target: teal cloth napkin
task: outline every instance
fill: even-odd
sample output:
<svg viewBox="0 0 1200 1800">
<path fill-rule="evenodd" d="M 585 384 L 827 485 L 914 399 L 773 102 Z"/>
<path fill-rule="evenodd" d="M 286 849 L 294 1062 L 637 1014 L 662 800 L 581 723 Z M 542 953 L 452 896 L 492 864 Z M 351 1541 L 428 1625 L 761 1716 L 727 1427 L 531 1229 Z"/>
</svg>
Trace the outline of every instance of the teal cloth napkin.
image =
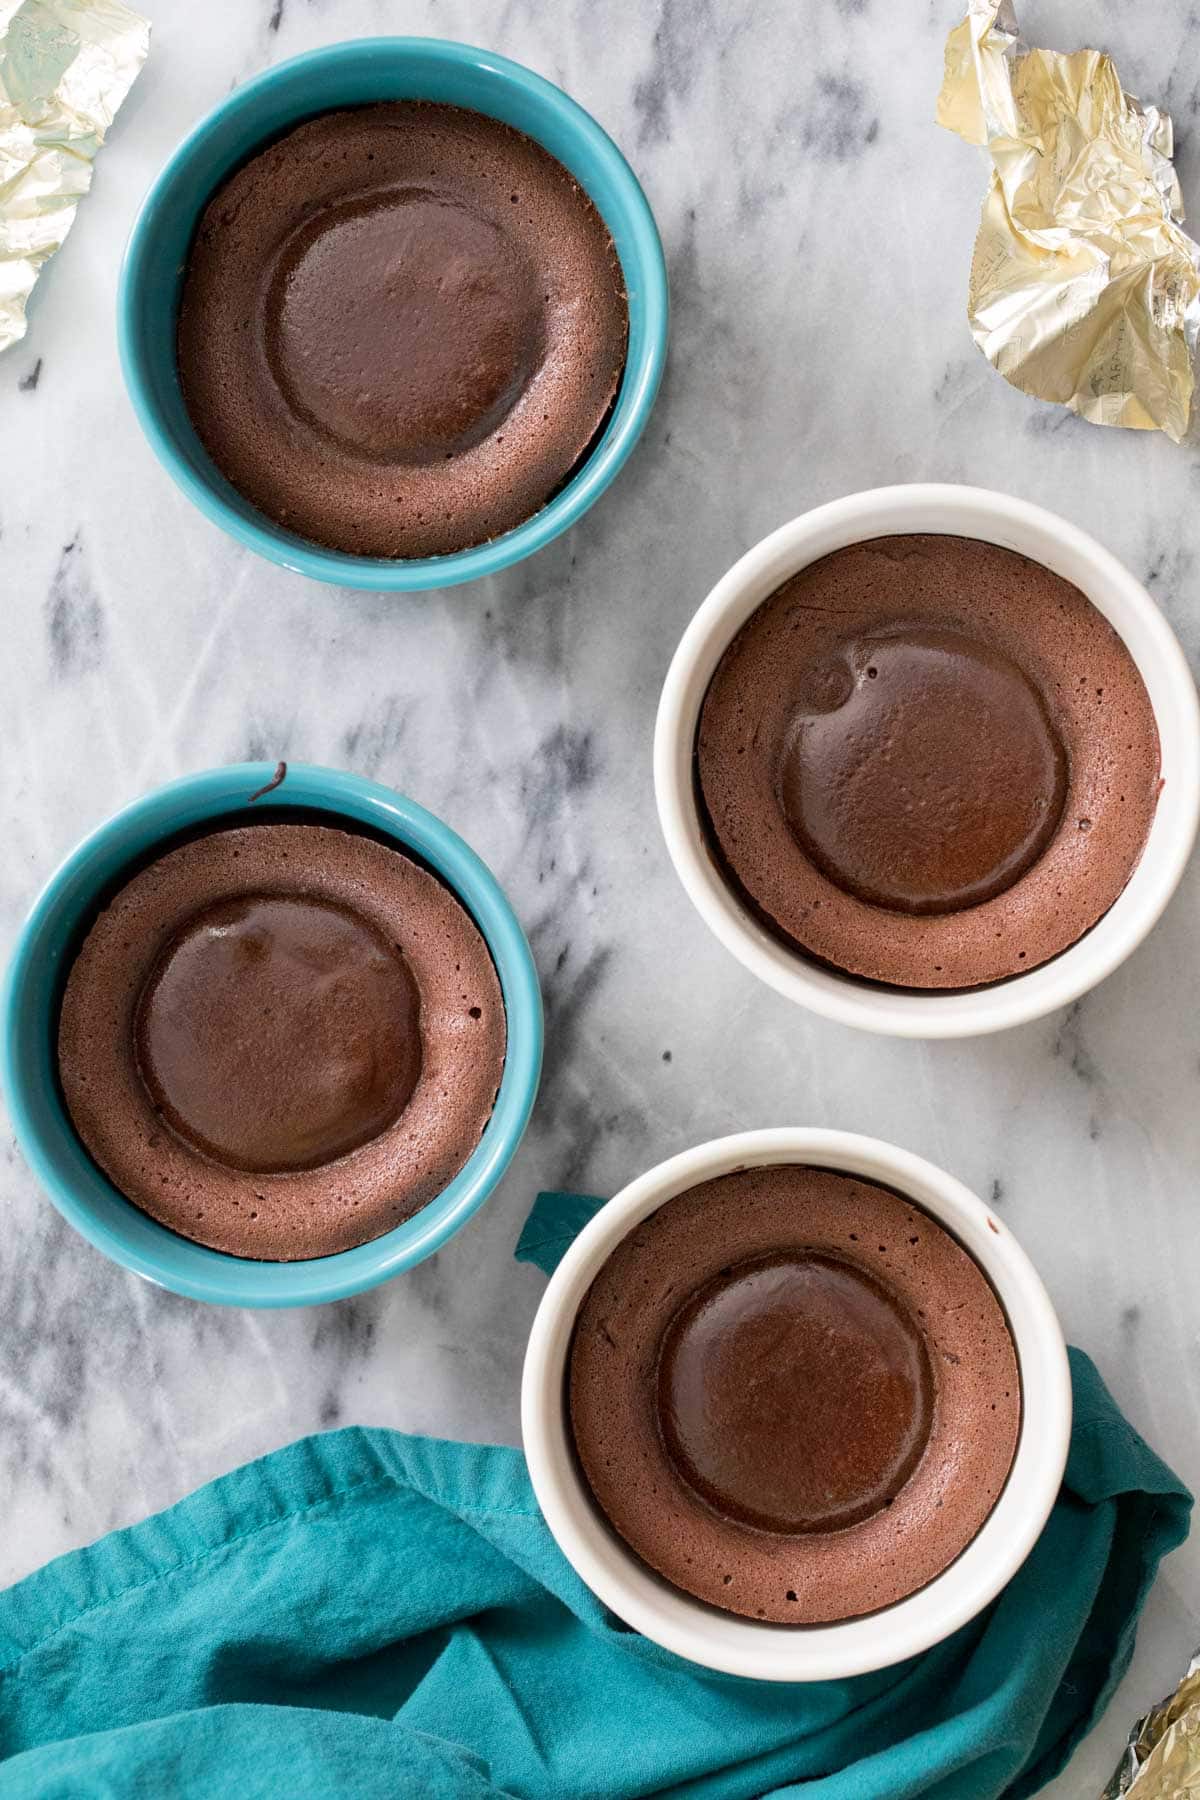
<svg viewBox="0 0 1200 1800">
<path fill-rule="evenodd" d="M 355 1427 L 305 1439 L 213 1482 L 165 1512 L 55 1561 L 0 1597 L 0 1796 L 200 1796 L 205 1799 L 421 1795 L 433 1800 L 628 1800 L 648 1794 L 715 1800 L 803 1794 L 804 1800 L 979 1800 L 1032 1794 L 1054 1775 L 1107 1701 L 1131 1654 L 1137 1617 L 1161 1557 L 1185 1537 L 1192 1498 L 1121 1416 L 1086 1356 L 1071 1351 L 1076 1417 L 1064 1492 L 1027 1564 L 987 1613 L 928 1654 L 869 1677 L 809 1686 L 762 1685 L 704 1673 L 629 1632 L 586 1589 L 563 1560 L 538 1513 L 520 1452 Z M 599 1201 L 545 1194 L 530 1217 L 517 1254 L 549 1270 Z"/>
</svg>

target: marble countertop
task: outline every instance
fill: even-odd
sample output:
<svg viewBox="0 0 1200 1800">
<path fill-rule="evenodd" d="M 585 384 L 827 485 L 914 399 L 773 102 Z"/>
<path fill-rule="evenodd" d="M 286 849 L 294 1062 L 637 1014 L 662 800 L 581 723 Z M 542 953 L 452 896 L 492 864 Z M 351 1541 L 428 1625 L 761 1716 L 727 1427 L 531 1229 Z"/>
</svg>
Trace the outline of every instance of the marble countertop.
<svg viewBox="0 0 1200 1800">
<path fill-rule="evenodd" d="M 326 1309 L 260 1315 L 193 1305 L 129 1277 L 76 1237 L 39 1193 L 5 1129 L 0 1145 L 4 1251 L 0 1261 L 0 1582 L 167 1503 L 218 1472 L 304 1433 L 347 1421 L 515 1442 L 521 1354 L 542 1279 L 510 1259 L 518 1228 L 539 1186 L 607 1192 L 678 1147 L 739 1127 L 801 1121 L 867 1130 L 926 1154 L 993 1200 L 1041 1267 L 1070 1338 L 1090 1351 L 1130 1417 L 1194 1487 L 1200 1487 L 1200 1315 L 1192 1235 L 1200 1157 L 1200 882 L 1194 868 L 1152 940 L 1099 990 L 1061 1016 L 984 1041 L 930 1045 L 871 1038 L 813 1019 L 753 981 L 707 934 L 671 872 L 654 815 L 648 758 L 658 686 L 683 626 L 714 580 L 758 536 L 815 502 L 878 483 L 930 478 L 988 484 L 1051 506 L 1094 533 L 1150 585 L 1194 659 L 1200 650 L 1200 459 L 1162 438 L 1093 428 L 1006 388 L 969 341 L 963 298 L 984 173 L 978 154 L 930 123 L 954 0 L 926 3 L 685 0 L 412 0 L 401 10 L 377 0 L 158 0 L 150 61 L 117 121 L 68 244 L 38 285 L 27 340 L 0 359 L 0 595 L 3 603 L 0 929 L 5 947 L 38 884 L 84 831 L 140 791 L 184 771 L 248 756 L 338 763 L 399 787 L 448 819 L 491 863 L 531 933 L 549 1010 L 545 1085 L 524 1147 L 490 1204 L 439 1256 L 379 1291 Z M 311 585 L 242 551 L 192 510 L 151 457 L 121 387 L 112 324 L 120 249 L 143 189 L 183 132 L 233 85 L 272 61 L 320 43 L 390 29 L 458 36 L 508 52 L 564 85 L 615 135 L 643 179 L 667 245 L 675 304 L 671 368 L 644 443 L 613 489 L 574 532 L 519 568 L 466 589 L 391 599 Z M 1068 48 L 1100 37 L 1129 87 L 1174 109 L 1183 185 L 1200 210 L 1200 38 L 1185 0 L 1146 11 L 1039 0 L 1021 15 L 1030 38 Z M 1133 1668 L 1115 1705 L 1054 1793 L 1096 1794 L 1134 1712 L 1171 1684 L 1200 1635 L 1200 1544 L 1170 1559 L 1149 1602 Z"/>
</svg>

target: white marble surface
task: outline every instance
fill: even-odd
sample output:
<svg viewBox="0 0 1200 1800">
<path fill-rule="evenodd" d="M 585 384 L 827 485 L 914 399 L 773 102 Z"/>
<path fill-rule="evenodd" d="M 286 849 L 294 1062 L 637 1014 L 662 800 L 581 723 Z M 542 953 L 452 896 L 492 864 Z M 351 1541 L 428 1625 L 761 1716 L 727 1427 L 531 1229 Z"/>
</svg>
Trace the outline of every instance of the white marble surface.
<svg viewBox="0 0 1200 1800">
<path fill-rule="evenodd" d="M 884 481 L 975 480 L 1047 503 L 1094 532 L 1149 583 L 1193 654 L 1200 650 L 1200 461 L 1194 447 L 1092 428 L 1008 390 L 973 349 L 964 323 L 964 287 L 984 173 L 976 153 L 930 124 L 953 0 L 766 0 L 749 10 L 731 0 L 413 0 L 403 7 L 370 0 L 160 0 L 150 61 L 115 127 L 68 245 L 39 285 L 27 340 L 0 360 L 0 717 L 3 721 L 0 922 L 6 942 L 37 886 L 78 836 L 122 802 L 176 773 L 250 755 L 337 763 L 397 785 L 443 815 L 485 855 L 510 892 L 534 943 L 548 1002 L 547 1079 L 526 1145 L 488 1208 L 438 1258 L 369 1297 L 320 1310 L 266 1316 L 210 1309 L 147 1288 L 79 1241 L 37 1191 L 6 1131 L 0 1152 L 4 1230 L 0 1270 L 0 1579 L 159 1507 L 233 1464 L 311 1430 L 348 1420 L 515 1441 L 520 1354 L 542 1281 L 509 1255 L 529 1201 L 541 1185 L 607 1191 L 683 1144 L 736 1127 L 795 1120 L 866 1129 L 925 1153 L 992 1198 L 1041 1266 L 1071 1338 L 1089 1349 L 1134 1421 L 1195 1488 L 1200 1485 L 1200 1339 L 1193 1229 L 1200 1158 L 1200 884 L 1193 873 L 1148 946 L 1072 1013 L 989 1041 L 933 1046 L 876 1040 L 811 1019 L 753 982 L 706 934 L 671 874 L 653 814 L 648 755 L 658 684 L 683 625 L 712 582 L 753 539 L 813 502 Z M 675 284 L 672 368 L 643 446 L 616 486 L 572 535 L 504 577 L 444 594 L 388 599 L 312 586 L 241 551 L 191 509 L 150 456 L 120 386 L 112 316 L 120 248 L 143 189 L 183 131 L 235 83 L 275 59 L 336 38 L 393 29 L 462 36 L 517 56 L 566 86 L 616 135 L 639 171 L 658 215 Z M 1183 182 L 1200 212 L 1200 38 L 1185 0 L 1152 10 L 1040 0 L 1023 11 L 1030 36 L 1064 47 L 1100 38 L 1129 85 L 1175 109 Z M 1200 1634 L 1200 1547 L 1173 1556 L 1150 1601 L 1133 1669 L 1111 1713 L 1055 1792 L 1094 1795 L 1133 1711 L 1166 1687 Z"/>
</svg>

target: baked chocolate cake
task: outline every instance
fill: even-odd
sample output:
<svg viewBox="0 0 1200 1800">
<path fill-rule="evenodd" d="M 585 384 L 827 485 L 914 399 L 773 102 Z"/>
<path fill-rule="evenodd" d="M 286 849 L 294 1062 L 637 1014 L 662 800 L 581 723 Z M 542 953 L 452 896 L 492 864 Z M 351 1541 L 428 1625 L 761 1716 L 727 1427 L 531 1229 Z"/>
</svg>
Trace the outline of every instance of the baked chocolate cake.
<svg viewBox="0 0 1200 1800">
<path fill-rule="evenodd" d="M 613 1527 L 638 1555 L 676 1587 L 727 1611 L 780 1623 L 815 1624 L 857 1616 L 891 1605 L 929 1582 L 957 1558 L 982 1528 L 1008 1477 L 1021 1427 L 1021 1390 L 1015 1350 L 1001 1306 L 980 1267 L 940 1225 L 906 1198 L 866 1180 L 796 1164 L 747 1169 L 708 1181 L 668 1201 L 628 1235 L 601 1269 L 579 1310 L 569 1362 L 569 1408 L 575 1447 L 592 1494 Z"/>
<path fill-rule="evenodd" d="M 301 125 L 253 157 L 215 192 L 201 218 L 185 269 L 178 328 L 179 372 L 185 404 L 205 448 L 234 487 L 272 520 L 326 547 L 373 557 L 418 557 L 464 549 L 511 529 L 540 509 L 586 454 L 614 402 L 627 353 L 628 309 L 619 260 L 600 213 L 563 166 L 530 138 L 485 115 L 438 104 L 402 100 L 325 113 Z"/>
<path fill-rule="evenodd" d="M 875 539 L 834 552 L 795 575 L 750 616 L 721 659 L 702 706 L 696 751 L 698 785 L 713 851 L 734 888 L 774 933 L 823 963 L 881 983 L 912 988 L 968 989 L 1023 973 L 1068 948 L 1112 906 L 1135 869 L 1152 822 L 1159 786 L 1159 744 L 1151 704 L 1133 658 L 1116 632 L 1077 588 L 1041 565 L 997 545 L 950 536 L 911 535 Z"/>
<path fill-rule="evenodd" d="M 437 1196 L 473 1152 L 492 1110 L 505 1058 L 506 1022 L 498 978 L 480 933 L 455 896 L 425 869 L 373 839 L 321 825 L 267 823 L 214 831 L 168 852 L 123 886 L 93 924 L 68 975 L 59 1027 L 59 1070 L 69 1114 L 88 1152 L 130 1201 L 181 1235 L 235 1256 L 282 1261 L 328 1255 L 384 1234 Z"/>
</svg>

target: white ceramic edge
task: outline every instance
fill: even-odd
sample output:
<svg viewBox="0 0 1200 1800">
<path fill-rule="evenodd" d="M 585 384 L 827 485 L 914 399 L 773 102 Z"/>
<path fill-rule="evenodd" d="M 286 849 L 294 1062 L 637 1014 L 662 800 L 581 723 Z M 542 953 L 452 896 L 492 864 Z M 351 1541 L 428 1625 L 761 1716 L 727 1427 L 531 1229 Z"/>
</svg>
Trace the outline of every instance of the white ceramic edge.
<svg viewBox="0 0 1200 1800">
<path fill-rule="evenodd" d="M 742 1133 L 709 1142 L 675 1156 L 635 1180 L 599 1211 L 570 1246 L 548 1284 L 532 1326 L 523 1369 L 521 1411 L 524 1449 L 536 1498 L 559 1547 L 588 1587 L 623 1621 L 671 1652 L 714 1670 L 760 1680 L 795 1682 L 843 1678 L 899 1663 L 941 1641 L 979 1612 L 1015 1574 L 1041 1532 L 1059 1489 L 1067 1456 L 1072 1411 L 1069 1369 L 1063 1337 L 1053 1306 L 1031 1262 L 1004 1225 L 963 1184 L 920 1157 L 864 1135 L 814 1128 L 780 1128 Z M 979 1534 L 954 1564 L 919 1592 L 874 1616 L 814 1627 L 777 1625 L 724 1614 L 676 1590 L 641 1563 L 608 1526 L 591 1497 L 574 1457 L 565 1405 L 566 1360 L 576 1313 L 597 1271 L 623 1237 L 668 1198 L 699 1182 L 738 1168 L 781 1162 L 802 1162 L 855 1173 L 895 1187 L 945 1224 L 987 1272 L 1007 1312 L 1022 1372 L 1023 1414 L 1019 1444 L 1008 1482 Z"/>
<path fill-rule="evenodd" d="M 1200 816 L 1200 717 L 1195 682 L 1172 629 L 1144 588 L 1110 552 L 1081 530 L 1041 507 L 991 491 L 949 484 L 914 484 L 871 490 L 825 504 L 785 524 L 749 550 L 714 587 L 687 627 L 665 677 L 654 734 L 654 780 L 660 819 L 670 857 L 693 904 L 714 934 L 750 971 L 795 1002 L 838 1022 L 886 1034 L 928 1038 L 978 1035 L 1033 1020 L 1070 1003 L 1111 973 L 1149 933 L 1176 888 L 1193 846 Z M 1017 550 L 1076 584 L 1109 620 L 1127 644 L 1146 685 L 1159 731 L 1163 788 L 1145 850 L 1128 886 L 1097 926 L 1054 960 L 994 987 L 955 994 L 917 993 L 876 988 L 808 961 L 779 944 L 737 900 L 710 859 L 698 814 L 693 785 L 693 752 L 699 711 L 713 673 L 729 641 L 757 606 L 795 571 L 838 548 L 870 537 L 924 531 L 975 537 Z"/>
</svg>

